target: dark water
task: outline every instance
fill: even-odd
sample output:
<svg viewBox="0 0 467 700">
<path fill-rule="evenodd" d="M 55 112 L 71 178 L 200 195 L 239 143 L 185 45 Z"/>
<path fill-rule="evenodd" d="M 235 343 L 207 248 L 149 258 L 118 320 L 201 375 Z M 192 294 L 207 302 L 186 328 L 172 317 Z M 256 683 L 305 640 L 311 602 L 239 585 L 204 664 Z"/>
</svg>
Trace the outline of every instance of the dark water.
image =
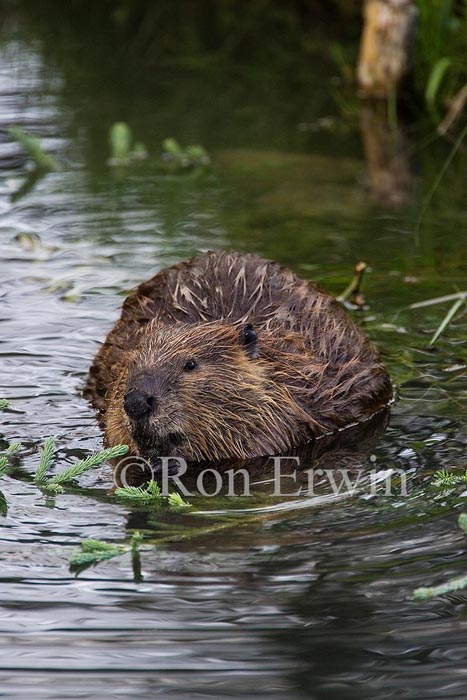
<svg viewBox="0 0 467 700">
<path fill-rule="evenodd" d="M 137 56 L 126 70 L 122 58 L 84 40 L 48 38 L 14 13 L 5 17 L 0 38 L 0 128 L 18 123 L 40 137 L 62 167 L 31 184 L 27 158 L 2 130 L 0 146 L 0 395 L 10 399 L 11 409 L 1 414 L 3 445 L 18 439 L 24 444 L 13 473 L 1 480 L 9 511 L 0 521 L 0 696 L 15 698 L 308 698 L 464 698 L 467 690 L 466 594 L 458 593 L 423 604 L 411 601 L 412 590 L 465 572 L 465 538 L 455 525 L 464 496 L 436 492 L 428 484 L 435 469 L 466 466 L 466 316 L 461 313 L 431 350 L 427 343 L 450 305 L 408 309 L 411 303 L 465 289 L 467 226 L 465 151 L 458 154 L 416 229 L 421 208 L 451 146 L 427 139 L 413 128 L 408 137 L 412 168 L 396 207 L 384 206 L 370 190 L 357 115 L 344 121 L 334 101 L 337 70 L 324 58 L 310 66 L 239 62 L 156 65 Z M 164 266 L 202 250 L 224 248 L 255 251 L 287 263 L 304 276 L 318 279 L 335 294 L 343 290 L 358 259 L 370 264 L 365 290 L 369 306 L 360 318 L 381 349 L 401 392 L 387 432 L 359 465 L 381 471 L 403 468 L 408 474 L 408 495 L 372 496 L 366 487 L 350 497 L 331 497 L 328 491 L 282 499 L 190 499 L 205 515 L 134 513 L 111 496 L 109 470 L 87 473 L 77 487 L 49 502 L 27 479 L 37 465 L 37 449 L 45 436 L 55 435 L 61 466 L 102 447 L 92 411 L 80 394 L 92 356 L 114 322 L 126 291 Z M 68 569 L 69 554 L 87 537 L 123 543 L 136 525 L 154 542 L 142 555 L 144 581 L 135 584 L 128 554 L 74 576 Z M 200 177 L 161 174 L 157 166 L 161 140 L 171 135 L 186 143 L 202 143 L 213 154 L 213 171 Z M 152 157 L 121 170 L 108 168 L 107 132 L 113 121 L 127 120 Z"/>
</svg>

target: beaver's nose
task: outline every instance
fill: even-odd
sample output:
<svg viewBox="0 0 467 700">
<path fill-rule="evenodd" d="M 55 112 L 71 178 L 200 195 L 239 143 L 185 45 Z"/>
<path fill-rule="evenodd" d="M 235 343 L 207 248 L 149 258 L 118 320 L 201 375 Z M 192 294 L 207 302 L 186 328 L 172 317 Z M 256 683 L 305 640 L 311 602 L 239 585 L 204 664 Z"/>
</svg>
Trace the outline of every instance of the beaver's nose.
<svg viewBox="0 0 467 700">
<path fill-rule="evenodd" d="M 157 407 L 157 397 L 146 391 L 138 389 L 131 389 L 125 394 L 124 401 L 124 410 L 130 418 L 137 419 L 144 417 L 154 411 Z"/>
</svg>

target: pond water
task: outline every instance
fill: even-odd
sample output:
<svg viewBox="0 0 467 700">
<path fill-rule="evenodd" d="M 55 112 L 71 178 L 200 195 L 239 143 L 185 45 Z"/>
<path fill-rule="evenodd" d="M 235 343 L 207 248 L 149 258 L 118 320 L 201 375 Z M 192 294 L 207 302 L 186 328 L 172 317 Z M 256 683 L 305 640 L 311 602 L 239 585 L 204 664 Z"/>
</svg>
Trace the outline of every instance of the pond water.
<svg viewBox="0 0 467 700">
<path fill-rule="evenodd" d="M 23 446 L 12 471 L 0 481 L 9 511 L 0 518 L 0 696 L 14 698 L 281 698 L 464 698 L 467 690 L 467 594 L 460 592 L 422 604 L 411 600 L 412 589 L 465 573 L 465 537 L 455 523 L 463 504 L 463 493 L 445 493 L 429 486 L 434 470 L 466 466 L 466 315 L 460 313 L 431 348 L 428 343 L 450 304 L 410 309 L 410 304 L 465 289 L 467 263 L 466 151 L 459 152 L 429 203 L 429 191 L 451 147 L 412 128 L 406 133 L 408 162 L 398 161 L 394 202 L 382 202 L 357 113 L 344 120 L 336 102 L 337 70 L 325 57 L 317 37 L 310 66 L 259 58 L 254 66 L 224 57 L 220 60 L 161 64 L 82 35 L 47 36 L 46 29 L 11 10 L 4 16 L 0 39 L 0 396 L 10 399 L 10 408 L 0 414 L 2 447 L 19 439 Z M 76 486 L 49 500 L 31 483 L 44 437 L 55 435 L 59 468 L 102 447 L 102 435 L 81 392 L 92 357 L 115 320 L 127 291 L 165 266 L 203 250 L 224 248 L 253 251 L 285 263 L 338 295 L 350 280 L 354 263 L 363 258 L 370 267 L 365 283 L 367 309 L 356 314 L 381 350 L 401 394 L 386 432 L 358 464 L 366 469 L 406 471 L 408 494 L 371 494 L 365 486 L 349 497 L 332 497 L 325 485 L 313 494 L 272 499 L 260 483 L 255 499 L 190 498 L 201 514 L 134 512 L 113 497 L 108 467 L 84 475 Z M 151 544 L 142 553 L 143 580 L 135 583 L 129 554 L 103 563 L 76 576 L 68 568 L 69 555 L 88 537 L 122 544 L 137 526 Z M 200 175 L 161 172 L 159 154 L 161 141 L 170 135 L 184 144 L 202 143 L 212 155 L 212 168 Z M 149 158 L 122 168 L 109 168 L 108 130 L 117 120 L 125 120 L 148 149 Z M 60 164 L 59 170 L 34 179 L 26 156 L 5 130 L 16 123 L 39 137 Z"/>
</svg>

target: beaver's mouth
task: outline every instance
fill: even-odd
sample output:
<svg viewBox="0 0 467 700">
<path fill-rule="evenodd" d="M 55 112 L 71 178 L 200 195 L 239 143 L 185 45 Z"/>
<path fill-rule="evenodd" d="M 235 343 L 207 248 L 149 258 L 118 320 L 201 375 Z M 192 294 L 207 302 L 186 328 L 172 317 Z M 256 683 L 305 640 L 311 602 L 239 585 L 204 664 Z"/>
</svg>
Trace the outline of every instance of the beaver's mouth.
<svg viewBox="0 0 467 700">
<path fill-rule="evenodd" d="M 184 435 L 179 432 L 171 432 L 163 435 L 153 432 L 149 433 L 136 430 L 134 434 L 134 438 L 142 454 L 151 457 L 164 457 L 173 456 L 174 452 L 184 441 Z"/>
</svg>

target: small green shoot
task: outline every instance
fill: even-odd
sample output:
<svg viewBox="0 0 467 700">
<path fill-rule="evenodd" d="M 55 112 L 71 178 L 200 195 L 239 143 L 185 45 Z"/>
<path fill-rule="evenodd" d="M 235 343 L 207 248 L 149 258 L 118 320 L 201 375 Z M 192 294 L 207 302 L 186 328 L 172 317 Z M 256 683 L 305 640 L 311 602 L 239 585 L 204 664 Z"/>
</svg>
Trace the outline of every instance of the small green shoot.
<svg viewBox="0 0 467 700">
<path fill-rule="evenodd" d="M 47 491 L 54 493 L 58 493 L 63 491 L 62 485 L 77 478 L 84 473 L 99 466 L 105 462 L 123 455 L 127 453 L 129 448 L 125 445 L 121 445 L 109 448 L 78 462 L 48 479 L 46 477 L 52 466 L 55 449 L 54 437 L 50 437 L 45 440 L 39 463 L 34 479 L 34 483 L 39 487 Z"/>
<path fill-rule="evenodd" d="M 9 457 L 19 450 L 21 447 L 21 443 L 17 442 L 12 444 L 6 449 L 4 454 L 0 456 L 0 478 L 6 474 L 8 468 L 9 462 Z"/>
<path fill-rule="evenodd" d="M 90 566 L 104 560 L 119 556 L 126 551 L 124 546 L 109 544 L 105 542 L 92 539 L 88 539 L 81 543 L 81 551 L 72 555 L 69 560 L 70 570 Z"/>
<path fill-rule="evenodd" d="M 138 487 L 130 486 L 117 488 L 115 492 L 116 497 L 136 505 L 146 506 L 150 505 L 156 507 L 161 506 L 164 502 L 164 498 L 161 494 L 159 486 L 154 480 L 150 480 L 146 487 Z M 191 504 L 183 500 L 179 493 L 173 492 L 168 495 L 166 501 L 170 508 L 178 509 L 191 508 Z"/>
<path fill-rule="evenodd" d="M 112 459 L 125 455 L 128 451 L 128 446 L 124 445 L 121 445 L 109 448 L 78 462 L 61 472 L 51 478 L 49 484 L 53 486 L 59 485 L 74 480 L 84 473 L 99 466 L 103 463 Z"/>
<path fill-rule="evenodd" d="M 21 443 L 17 442 L 12 444 L 6 449 L 4 454 L 0 456 L 0 480 L 7 473 L 9 464 L 9 457 L 19 450 L 21 447 Z M 6 499 L 2 491 L 0 491 L 0 515 L 6 516 L 8 512 L 8 507 Z"/>
<path fill-rule="evenodd" d="M 434 597 L 445 595 L 450 593 L 467 587 L 467 576 L 464 576 L 452 579 L 445 583 L 432 587 L 420 587 L 413 592 L 413 599 L 420 602 L 424 602 L 429 600 Z"/>
<path fill-rule="evenodd" d="M 170 170 L 175 171 L 191 170 L 192 169 L 199 170 L 209 166 L 211 161 L 208 153 L 204 147 L 200 145 L 189 145 L 184 150 L 174 138 L 167 138 L 162 142 L 163 151 L 162 158 Z"/>
<path fill-rule="evenodd" d="M 425 602 L 434 597 L 445 595 L 467 587 L 467 575 L 454 578 L 449 580 L 445 583 L 432 587 L 420 587 L 413 592 L 413 600 L 420 602 Z M 463 513 L 459 515 L 458 524 L 462 531 L 467 534 L 467 513 Z M 467 472 L 465 476 L 467 477 Z"/>
<path fill-rule="evenodd" d="M 19 127 L 12 127 L 7 130 L 10 137 L 19 143 L 33 160 L 38 170 L 43 170 L 54 171 L 59 169 L 54 158 L 43 149 L 40 142 L 36 137 L 29 134 Z"/>
<path fill-rule="evenodd" d="M 46 475 L 52 466 L 55 449 L 55 445 L 54 438 L 51 436 L 45 440 L 42 450 L 39 463 L 34 479 L 34 484 L 44 484 Z"/>
<path fill-rule="evenodd" d="M 183 500 L 182 496 L 177 492 L 173 492 L 168 495 L 168 501 L 169 507 L 176 509 L 181 509 L 190 508 L 193 506 L 188 502 Z"/>
<path fill-rule="evenodd" d="M 450 488 L 462 484 L 467 484 L 467 471 L 464 473 L 456 473 L 443 469 L 438 471 L 434 475 L 434 480 L 432 481 L 432 485 L 438 487 Z"/>
<path fill-rule="evenodd" d="M 69 562 L 70 571 L 78 573 L 102 561 L 111 559 L 126 553 L 130 551 L 132 558 L 134 577 L 137 582 L 142 580 L 140 556 L 140 546 L 143 540 L 143 536 L 141 532 L 135 531 L 128 545 L 116 545 L 93 539 L 88 539 L 81 543 L 81 550 L 71 555 Z"/>
<path fill-rule="evenodd" d="M 459 516 L 458 520 L 458 524 L 462 531 L 467 534 L 467 513 L 461 513 Z"/>
<path fill-rule="evenodd" d="M 109 136 L 112 158 L 120 162 L 126 162 L 129 156 L 131 147 L 132 137 L 131 130 L 125 122 L 115 122 L 111 128 Z"/>
<path fill-rule="evenodd" d="M 138 505 L 160 505 L 162 501 L 162 498 L 158 484 L 153 480 L 151 480 L 146 487 L 139 487 L 129 486 L 117 488 L 115 492 L 115 496 L 122 499 Z"/>
<path fill-rule="evenodd" d="M 145 146 L 140 142 L 136 142 L 133 146 L 133 139 L 130 127 L 124 122 L 117 122 L 112 125 L 109 134 L 109 141 L 111 153 L 110 165 L 123 166 L 134 160 L 142 159 L 147 157 L 147 152 Z"/>
<path fill-rule="evenodd" d="M 0 410 L 4 410 L 8 408 L 9 408 L 9 401 L 6 399 L 0 399 Z"/>
</svg>

